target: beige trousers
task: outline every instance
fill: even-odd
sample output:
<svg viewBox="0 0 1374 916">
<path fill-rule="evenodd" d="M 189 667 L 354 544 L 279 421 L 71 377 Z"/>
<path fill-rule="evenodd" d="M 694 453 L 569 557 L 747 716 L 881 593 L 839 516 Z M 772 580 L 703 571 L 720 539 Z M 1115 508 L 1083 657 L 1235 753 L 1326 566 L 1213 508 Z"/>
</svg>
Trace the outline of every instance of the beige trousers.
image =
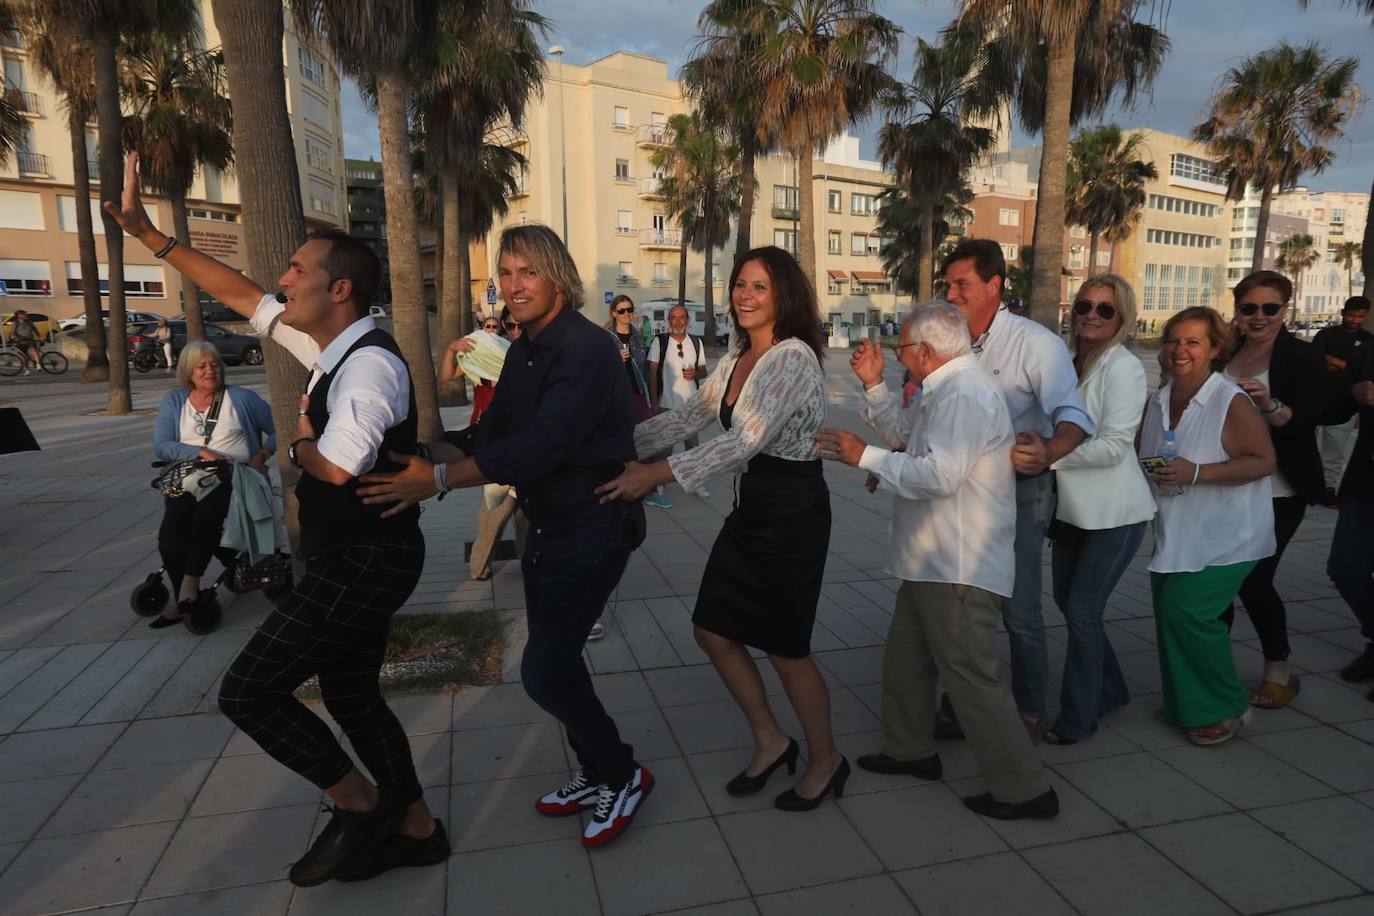
<svg viewBox="0 0 1374 916">
<path fill-rule="evenodd" d="M 882 693 L 883 754 L 906 762 L 936 755 L 934 736 L 937 680 L 946 688 L 989 791 L 997 801 L 1015 804 L 1037 797 L 1049 789 L 1044 769 L 998 668 L 997 626 L 1001 618 L 1001 598 L 983 589 L 962 585 L 904 581 L 898 591 L 884 657 Z"/>
<path fill-rule="evenodd" d="M 508 522 L 514 517 L 516 556 L 523 556 L 527 523 L 523 513 L 517 509 L 514 489 L 500 484 L 488 484 L 483 486 L 483 499 L 479 509 L 477 537 L 474 539 L 469 559 L 470 577 L 479 580 L 489 578 L 491 574 L 490 557 L 496 545 L 501 539 Z"/>
</svg>

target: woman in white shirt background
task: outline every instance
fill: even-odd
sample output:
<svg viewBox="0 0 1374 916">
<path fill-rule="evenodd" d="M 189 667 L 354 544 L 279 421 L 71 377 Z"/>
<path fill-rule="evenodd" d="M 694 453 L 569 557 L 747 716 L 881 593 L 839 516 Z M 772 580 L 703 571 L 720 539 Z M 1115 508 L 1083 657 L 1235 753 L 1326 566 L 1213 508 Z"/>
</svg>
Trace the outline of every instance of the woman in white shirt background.
<svg viewBox="0 0 1374 916">
<path fill-rule="evenodd" d="M 1277 463 L 1265 420 L 1243 390 L 1219 371 L 1231 349 L 1227 322 L 1210 307 L 1192 307 L 1176 314 L 1166 323 L 1162 339 L 1173 378 L 1148 400 L 1137 449 L 1142 458 L 1159 457 L 1168 430 L 1174 433 L 1178 455 L 1150 475 L 1158 487 L 1151 579 L 1163 699 L 1162 720 L 1184 728 L 1193 743 L 1208 746 L 1228 740 L 1249 717 L 1250 701 L 1236 671 L 1226 618 L 1241 584 L 1258 562 L 1276 550 L 1270 479 Z"/>
<path fill-rule="evenodd" d="M 1068 745 L 1093 735 L 1101 715 L 1130 702 L 1129 691 L 1103 623 L 1106 602 L 1141 545 L 1146 522 L 1155 515 L 1155 503 L 1136 457 L 1134 444 L 1147 396 L 1147 381 L 1141 361 L 1124 345 L 1136 319 L 1136 299 L 1128 282 L 1113 273 L 1086 279 L 1075 298 L 1069 342 L 1079 379 L 1078 388 L 1096 430 L 1092 436 L 1054 464 L 1058 493 L 1056 516 L 1051 528 L 1053 594 L 1068 627 L 1068 645 L 1064 665 L 1058 718 L 1044 737 L 1049 744 Z"/>
</svg>

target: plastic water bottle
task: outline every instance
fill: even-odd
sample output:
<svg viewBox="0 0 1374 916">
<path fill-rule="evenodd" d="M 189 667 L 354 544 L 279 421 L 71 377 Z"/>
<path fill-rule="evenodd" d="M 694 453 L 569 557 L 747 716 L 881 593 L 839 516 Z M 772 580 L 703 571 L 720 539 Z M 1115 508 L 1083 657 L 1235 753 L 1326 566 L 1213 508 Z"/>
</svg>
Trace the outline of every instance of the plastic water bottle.
<svg viewBox="0 0 1374 916">
<path fill-rule="evenodd" d="M 1166 430 L 1164 433 L 1164 440 L 1159 450 L 1159 456 L 1166 461 L 1171 463 L 1179 454 L 1174 430 Z"/>
</svg>

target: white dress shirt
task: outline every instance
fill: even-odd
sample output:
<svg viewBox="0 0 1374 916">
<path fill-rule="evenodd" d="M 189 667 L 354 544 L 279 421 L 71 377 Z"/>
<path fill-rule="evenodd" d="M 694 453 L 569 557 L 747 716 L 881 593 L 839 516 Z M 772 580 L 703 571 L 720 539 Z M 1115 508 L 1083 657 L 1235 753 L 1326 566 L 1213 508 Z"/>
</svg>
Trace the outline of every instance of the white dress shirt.
<svg viewBox="0 0 1374 916">
<path fill-rule="evenodd" d="M 977 587 L 1006 598 L 1012 594 L 1015 575 L 1014 545 L 1016 516 L 1015 477 L 1008 455 L 1015 439 L 1004 396 L 970 354 L 949 361 L 924 379 L 921 398 L 902 411 L 899 398 L 882 382 L 866 390 L 865 420 L 894 448 L 905 445 L 905 453 L 868 445 L 858 464 L 878 477 L 883 487 L 896 495 L 890 533 L 888 572 L 906 581 L 950 583 Z"/>
<path fill-rule="evenodd" d="M 376 328 L 372 317 L 359 318 L 322 350 L 309 335 L 283 324 L 279 319 L 286 307 L 269 293 L 260 302 L 250 322 L 258 335 L 268 335 L 313 371 L 306 390 L 311 391 L 322 376 L 337 369 L 326 398 L 330 419 L 316 446 L 322 456 L 355 477 L 373 468 L 385 432 L 408 416 L 411 378 L 402 360 L 386 349 L 369 346 L 355 351 L 341 367 L 340 359 L 359 338 Z"/>
<path fill-rule="evenodd" d="M 998 309 L 990 328 L 974 342 L 974 355 L 980 365 L 994 380 L 1005 396 L 1014 431 L 1018 433 L 1029 430 L 1050 438 L 1059 422 L 1072 422 L 1091 436 L 1095 427 L 1077 390 L 1078 380 L 1069 351 L 1058 336 L 1038 323 L 1016 315 L 1003 306 Z"/>
</svg>

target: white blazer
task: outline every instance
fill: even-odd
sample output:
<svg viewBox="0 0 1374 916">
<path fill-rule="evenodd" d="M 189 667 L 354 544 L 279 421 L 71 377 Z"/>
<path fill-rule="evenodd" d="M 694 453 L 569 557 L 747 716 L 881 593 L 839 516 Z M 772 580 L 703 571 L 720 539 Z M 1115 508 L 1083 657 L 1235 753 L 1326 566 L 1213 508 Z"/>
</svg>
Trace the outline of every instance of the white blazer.
<svg viewBox="0 0 1374 916">
<path fill-rule="evenodd" d="M 1146 375 L 1138 357 L 1119 344 L 1101 356 L 1079 384 L 1079 391 L 1097 431 L 1051 467 L 1057 472 L 1058 502 L 1056 518 L 1085 530 L 1101 530 L 1142 522 L 1155 517 L 1155 501 L 1136 456 L 1135 441 L 1148 395 Z"/>
</svg>

